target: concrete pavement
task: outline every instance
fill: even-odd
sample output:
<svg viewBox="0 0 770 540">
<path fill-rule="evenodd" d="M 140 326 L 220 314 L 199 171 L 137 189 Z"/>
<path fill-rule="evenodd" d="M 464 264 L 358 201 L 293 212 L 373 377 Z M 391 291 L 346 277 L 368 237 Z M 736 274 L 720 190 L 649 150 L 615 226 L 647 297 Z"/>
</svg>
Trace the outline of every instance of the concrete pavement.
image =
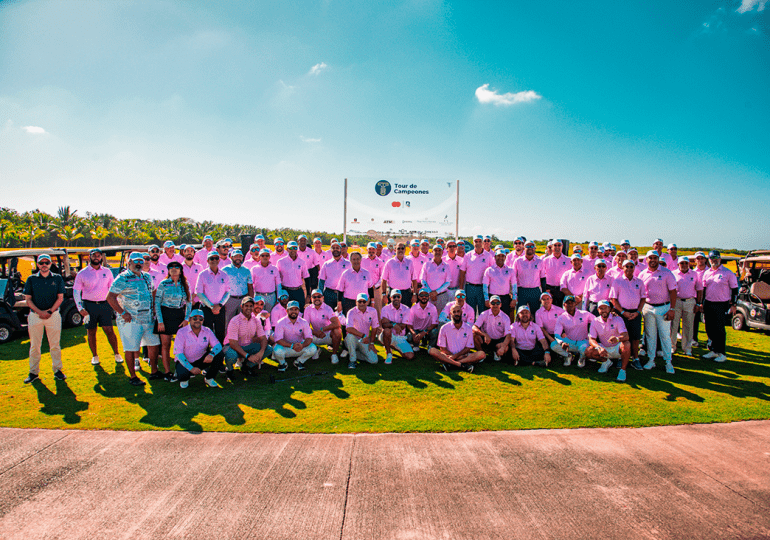
<svg viewBox="0 0 770 540">
<path fill-rule="evenodd" d="M 342 435 L 52 431 L 0 429 L 0 539 L 191 538 L 341 539 L 622 538 L 770 538 L 770 420 L 741 423 L 633 429 L 597 429 L 441 434 L 348 434 Z"/>
</svg>

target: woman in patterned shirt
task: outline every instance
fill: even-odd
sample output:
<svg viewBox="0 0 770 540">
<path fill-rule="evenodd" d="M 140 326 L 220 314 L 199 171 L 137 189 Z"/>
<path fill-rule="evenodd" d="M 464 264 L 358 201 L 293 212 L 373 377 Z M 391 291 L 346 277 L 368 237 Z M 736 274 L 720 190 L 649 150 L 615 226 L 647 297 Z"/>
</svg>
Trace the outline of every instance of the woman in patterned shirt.
<svg viewBox="0 0 770 540">
<path fill-rule="evenodd" d="M 158 372 L 150 376 L 150 379 L 158 379 L 165 378 L 171 382 L 176 382 L 175 374 L 170 368 L 170 349 L 172 338 L 182 326 L 186 325 L 191 308 L 191 299 L 189 286 L 183 272 L 182 265 L 176 261 L 171 261 L 167 267 L 168 277 L 159 283 L 155 293 L 154 305 L 156 320 L 156 333 L 160 335 L 161 345 L 161 351 L 165 374 Z"/>
</svg>

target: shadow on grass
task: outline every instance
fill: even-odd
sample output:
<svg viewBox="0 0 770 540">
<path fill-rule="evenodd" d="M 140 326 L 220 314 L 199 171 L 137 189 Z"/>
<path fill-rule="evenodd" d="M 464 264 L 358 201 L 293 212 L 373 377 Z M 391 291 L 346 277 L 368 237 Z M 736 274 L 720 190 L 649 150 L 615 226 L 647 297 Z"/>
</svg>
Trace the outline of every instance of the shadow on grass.
<svg viewBox="0 0 770 540">
<path fill-rule="evenodd" d="M 71 390 L 66 381 L 59 381 L 54 379 L 56 387 L 56 393 L 53 392 L 39 379 L 32 384 L 38 395 L 38 399 L 42 406 L 40 410 L 41 413 L 52 416 L 61 416 L 65 423 L 73 425 L 81 422 L 81 417 L 79 413 L 89 408 L 89 402 L 79 401 L 73 391 Z"/>
<path fill-rule="evenodd" d="M 0 361 L 13 360 L 25 360 L 29 358 L 29 349 L 30 347 L 29 338 L 25 330 L 23 334 L 18 334 L 18 338 L 0 346 Z M 60 343 L 64 357 L 67 358 L 66 349 L 86 343 L 86 329 L 82 326 L 75 328 L 64 328 L 61 333 Z M 42 354 L 48 353 L 50 349 L 46 337 L 44 336 L 41 349 Z M 106 338 L 102 334 L 102 340 Z"/>
</svg>

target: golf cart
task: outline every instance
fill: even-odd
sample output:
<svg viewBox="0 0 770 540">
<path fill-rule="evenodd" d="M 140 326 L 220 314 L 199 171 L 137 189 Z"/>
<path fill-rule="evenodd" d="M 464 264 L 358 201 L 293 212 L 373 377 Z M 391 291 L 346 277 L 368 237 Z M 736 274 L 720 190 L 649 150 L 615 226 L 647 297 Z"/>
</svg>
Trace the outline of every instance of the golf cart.
<svg viewBox="0 0 770 540">
<path fill-rule="evenodd" d="M 754 328 L 766 331 L 770 330 L 770 251 L 751 251 L 739 261 L 740 289 L 736 306 L 736 312 L 731 321 L 734 330 L 746 330 Z"/>
</svg>

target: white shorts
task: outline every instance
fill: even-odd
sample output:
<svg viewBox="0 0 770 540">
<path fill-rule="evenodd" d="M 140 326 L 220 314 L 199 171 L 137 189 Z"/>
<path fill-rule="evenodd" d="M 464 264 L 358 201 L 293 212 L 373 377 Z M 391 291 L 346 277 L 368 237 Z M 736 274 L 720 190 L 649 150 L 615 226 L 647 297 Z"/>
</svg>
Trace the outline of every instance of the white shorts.
<svg viewBox="0 0 770 540">
<path fill-rule="evenodd" d="M 153 323 L 142 324 L 133 322 L 126 323 L 121 317 L 118 317 L 117 325 L 123 346 L 124 352 L 139 352 L 142 345 L 149 346 L 156 346 L 160 345 L 160 340 L 158 335 L 153 332 L 154 327 Z"/>
<path fill-rule="evenodd" d="M 407 340 L 407 336 L 393 335 L 391 337 L 391 346 L 397 348 L 402 354 L 406 353 L 410 353 L 414 351 L 412 346 Z M 379 341 L 384 344 L 382 331 L 378 336 Z"/>
<path fill-rule="evenodd" d="M 607 351 L 609 359 L 621 359 L 620 343 L 613 346 L 606 347 L 602 347 Z"/>
<path fill-rule="evenodd" d="M 312 341 L 312 343 L 318 346 L 319 345 L 331 345 L 332 343 L 331 333 L 327 332 L 323 338 L 319 338 L 315 336 L 313 336 Z"/>
</svg>

